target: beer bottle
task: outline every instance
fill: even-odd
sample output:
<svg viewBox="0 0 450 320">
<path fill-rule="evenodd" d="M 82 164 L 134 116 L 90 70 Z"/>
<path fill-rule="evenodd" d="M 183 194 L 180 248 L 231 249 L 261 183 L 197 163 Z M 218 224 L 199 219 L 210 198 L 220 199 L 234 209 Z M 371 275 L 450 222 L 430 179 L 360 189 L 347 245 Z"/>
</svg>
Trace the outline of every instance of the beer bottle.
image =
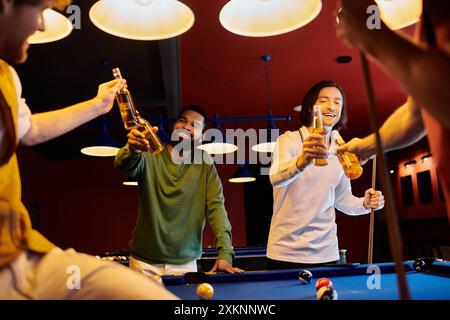
<svg viewBox="0 0 450 320">
<path fill-rule="evenodd" d="M 119 107 L 124 126 L 127 131 L 131 131 L 133 129 L 137 129 L 140 131 L 145 133 L 146 138 L 149 142 L 151 148 L 150 152 L 152 155 L 156 154 L 160 152 L 164 149 L 164 145 L 161 142 L 158 136 L 153 132 L 152 127 L 148 121 L 141 117 L 138 111 L 135 106 L 131 93 L 127 88 L 126 84 L 122 89 L 117 92 L 116 96 L 116 100 Z M 114 68 L 112 71 L 115 79 L 122 79 L 121 73 L 119 68 Z"/>
<path fill-rule="evenodd" d="M 323 128 L 323 121 L 322 116 L 321 107 L 317 105 L 314 105 L 313 110 L 313 116 L 314 114 L 313 123 L 313 133 L 324 135 L 325 132 Z M 314 166 L 324 166 L 328 165 L 328 163 L 327 159 L 315 158 L 313 162 Z M 325 138 L 324 137 L 322 141 L 325 145 Z"/>
<path fill-rule="evenodd" d="M 362 175 L 363 169 L 359 161 L 358 157 L 354 153 L 347 152 L 336 154 L 344 170 L 345 174 L 348 178 L 353 180 L 358 178 Z M 345 144 L 345 142 L 337 130 L 333 130 L 332 135 L 335 142 L 338 146 Z"/>
</svg>

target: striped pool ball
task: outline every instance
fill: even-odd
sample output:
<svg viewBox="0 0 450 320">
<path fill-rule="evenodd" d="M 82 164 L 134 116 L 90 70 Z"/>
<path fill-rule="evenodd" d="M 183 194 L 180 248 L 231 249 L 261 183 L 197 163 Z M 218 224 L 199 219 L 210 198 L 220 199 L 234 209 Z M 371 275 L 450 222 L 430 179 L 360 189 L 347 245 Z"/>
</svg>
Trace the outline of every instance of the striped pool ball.
<svg viewBox="0 0 450 320">
<path fill-rule="evenodd" d="M 308 270 L 301 270 L 299 273 L 298 277 L 299 281 L 303 284 L 308 284 L 310 283 L 313 276 L 312 273 Z"/>
<path fill-rule="evenodd" d="M 321 278 L 317 280 L 315 286 L 316 290 L 318 290 L 322 287 L 327 287 L 333 289 L 333 285 L 331 281 L 327 278 Z"/>
<path fill-rule="evenodd" d="M 321 286 L 323 287 L 320 287 L 316 294 L 317 300 L 338 300 L 338 296 L 337 291 L 332 288 L 325 286 Z"/>
</svg>

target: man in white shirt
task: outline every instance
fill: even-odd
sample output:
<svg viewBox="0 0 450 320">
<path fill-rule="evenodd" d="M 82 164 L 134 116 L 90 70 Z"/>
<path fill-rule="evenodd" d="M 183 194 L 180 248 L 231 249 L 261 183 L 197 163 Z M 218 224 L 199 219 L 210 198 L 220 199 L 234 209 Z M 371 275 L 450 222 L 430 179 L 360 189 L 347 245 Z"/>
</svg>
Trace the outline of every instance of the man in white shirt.
<svg viewBox="0 0 450 320">
<path fill-rule="evenodd" d="M 370 189 L 366 190 L 364 198 L 359 198 L 352 195 L 350 180 L 346 177 L 337 157 L 334 155 L 335 145 L 331 138 L 333 130 L 339 130 L 345 125 L 346 119 L 345 95 L 340 86 L 330 81 L 323 81 L 310 88 L 304 97 L 300 115 L 302 126 L 298 131 L 288 131 L 278 138 L 270 171 L 270 179 L 273 186 L 274 204 L 267 250 L 270 269 L 277 269 L 313 266 L 334 262 L 339 259 L 337 228 L 335 221 L 335 208 L 349 215 L 360 215 L 369 213 L 371 209 L 380 210 L 384 205 L 384 199 L 381 192 Z M 324 134 L 313 133 L 313 105 L 321 106 Z M 320 167 L 312 165 L 315 158 L 328 159 L 328 165 Z"/>
</svg>

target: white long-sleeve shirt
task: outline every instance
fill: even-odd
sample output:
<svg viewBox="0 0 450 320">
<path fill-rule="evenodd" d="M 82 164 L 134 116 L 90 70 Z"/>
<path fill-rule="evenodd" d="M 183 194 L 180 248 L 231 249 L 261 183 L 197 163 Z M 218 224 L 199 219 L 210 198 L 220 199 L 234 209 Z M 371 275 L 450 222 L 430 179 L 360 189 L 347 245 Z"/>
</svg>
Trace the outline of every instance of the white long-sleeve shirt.
<svg viewBox="0 0 450 320">
<path fill-rule="evenodd" d="M 270 172 L 270 179 L 273 186 L 274 205 L 267 250 L 267 256 L 272 259 L 283 261 L 299 263 L 321 263 L 339 260 L 339 254 L 337 232 L 337 226 L 335 222 L 335 208 L 349 215 L 359 215 L 369 213 L 371 209 L 365 209 L 363 205 L 363 198 L 359 198 L 352 195 L 350 180 L 346 177 L 338 159 L 334 154 L 335 146 L 333 142 L 329 148 L 328 165 L 323 167 L 309 166 L 301 173 L 296 166 L 297 157 L 301 154 L 303 141 L 309 134 L 307 127 L 303 127 L 298 131 L 288 131 L 278 138 L 273 156 Z"/>
<path fill-rule="evenodd" d="M 10 67 L 11 73 L 12 73 L 17 96 L 18 106 L 18 134 L 17 136 L 18 140 L 22 139 L 29 130 L 31 126 L 31 112 L 24 98 L 22 98 L 22 85 L 19 77 L 17 73 L 13 67 Z"/>
<path fill-rule="evenodd" d="M 31 126 L 31 112 L 25 100 L 21 97 L 22 91 L 22 87 L 21 82 L 14 68 L 10 66 L 10 70 L 13 76 L 14 86 L 15 86 L 18 104 L 18 119 L 17 138 L 17 142 L 27 133 Z M 0 140 L 1 142 L 5 133 L 5 128 L 1 126 L 0 131 Z"/>
</svg>

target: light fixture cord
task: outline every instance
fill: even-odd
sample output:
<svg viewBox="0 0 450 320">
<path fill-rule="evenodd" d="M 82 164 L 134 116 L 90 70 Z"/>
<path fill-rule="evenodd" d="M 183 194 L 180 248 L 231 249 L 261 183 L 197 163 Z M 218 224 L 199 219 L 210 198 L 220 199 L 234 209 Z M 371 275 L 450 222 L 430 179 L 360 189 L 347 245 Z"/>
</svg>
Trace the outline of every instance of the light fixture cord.
<svg viewBox="0 0 450 320">
<path fill-rule="evenodd" d="M 270 117 L 272 116 L 272 100 L 270 83 L 269 70 L 268 64 L 269 60 L 270 59 L 264 59 L 264 64 L 265 84 L 265 88 L 267 100 L 268 110 Z"/>
</svg>

